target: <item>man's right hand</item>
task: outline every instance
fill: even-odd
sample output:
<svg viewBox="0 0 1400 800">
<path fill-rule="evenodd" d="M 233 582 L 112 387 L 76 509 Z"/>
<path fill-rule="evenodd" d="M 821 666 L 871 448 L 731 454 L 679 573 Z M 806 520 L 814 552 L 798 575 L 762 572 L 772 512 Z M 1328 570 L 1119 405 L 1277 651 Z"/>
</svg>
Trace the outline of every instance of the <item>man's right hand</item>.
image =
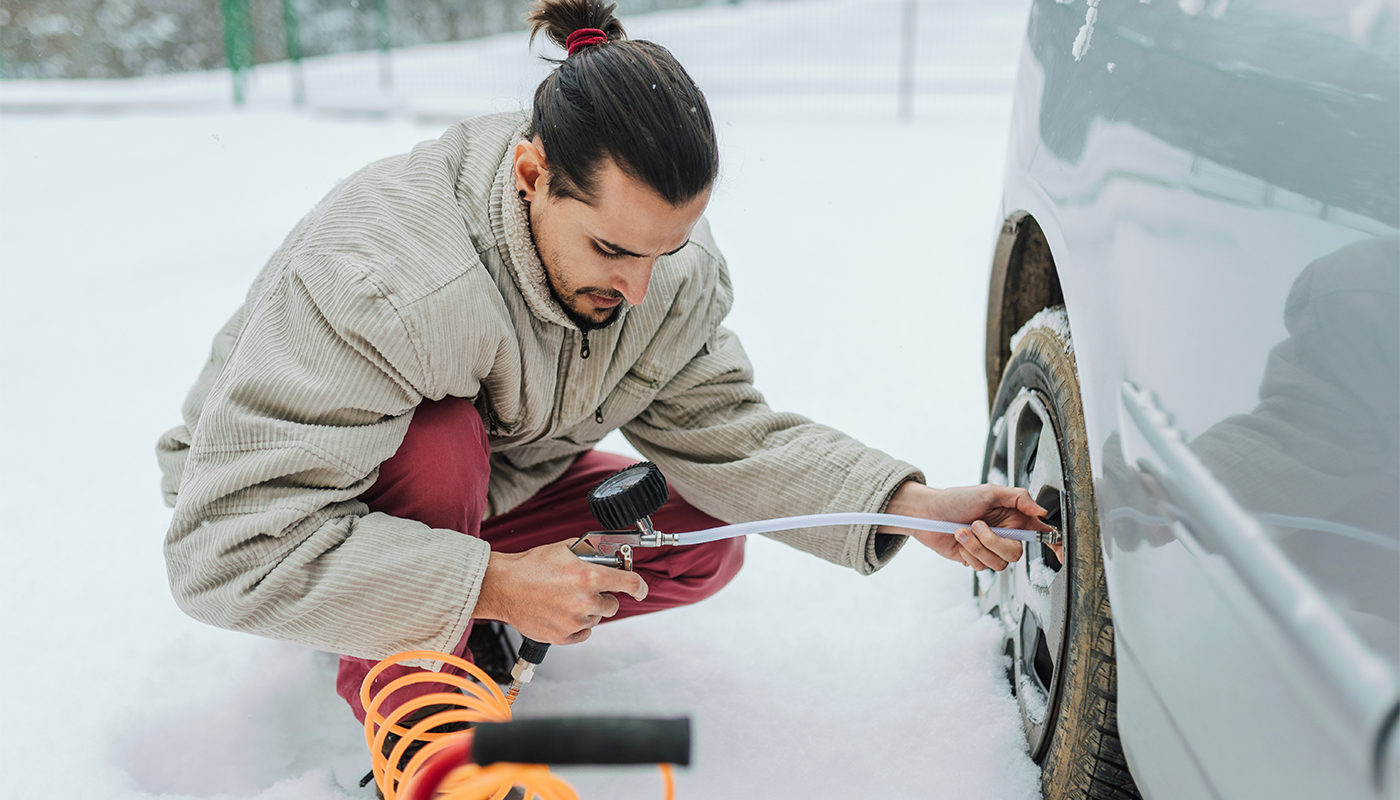
<svg viewBox="0 0 1400 800">
<path fill-rule="evenodd" d="M 648 588 L 642 578 L 634 573 L 584 562 L 569 550 L 569 541 L 533 548 L 521 553 L 491 553 L 473 617 L 505 622 L 530 639 L 551 644 L 572 644 L 584 641 L 590 636 L 592 627 L 618 611 L 619 603 L 612 593 L 625 593 L 640 601 L 646 597 Z"/>
</svg>

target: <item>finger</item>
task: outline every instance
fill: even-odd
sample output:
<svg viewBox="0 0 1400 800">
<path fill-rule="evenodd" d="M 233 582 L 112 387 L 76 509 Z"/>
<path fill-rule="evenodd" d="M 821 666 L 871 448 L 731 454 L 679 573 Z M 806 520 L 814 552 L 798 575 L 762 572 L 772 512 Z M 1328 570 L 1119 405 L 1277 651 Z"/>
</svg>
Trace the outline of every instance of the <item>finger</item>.
<svg viewBox="0 0 1400 800">
<path fill-rule="evenodd" d="M 1005 567 L 999 567 L 981 562 L 965 549 L 960 547 L 959 551 L 960 557 L 969 568 L 978 571 L 988 569 L 996 571 L 1003 571 Z"/>
<path fill-rule="evenodd" d="M 1016 510 L 1029 517 L 1044 528 L 1049 528 L 1042 522 L 1041 518 L 1048 515 L 1049 511 L 1041 506 L 1033 500 L 1027 490 L 1023 489 L 1017 494 L 1015 506 Z"/>
<path fill-rule="evenodd" d="M 1022 543 L 1017 540 L 1002 537 L 995 534 L 985 522 L 980 520 L 973 523 L 971 527 L 981 543 L 998 556 L 1008 562 L 1013 562 L 1019 559 L 1024 550 Z"/>
<path fill-rule="evenodd" d="M 568 645 L 580 643 L 586 640 L 590 637 L 592 632 L 591 628 L 586 628 L 572 634 L 559 643 L 563 645 Z"/>
<path fill-rule="evenodd" d="M 648 588 L 644 580 L 636 573 L 602 565 L 584 564 L 589 570 L 590 589 L 600 593 L 625 593 L 640 601 L 648 595 Z"/>
<path fill-rule="evenodd" d="M 649 592 L 649 588 L 645 581 L 638 575 L 632 572 L 620 572 L 620 576 L 623 576 L 623 583 L 620 588 L 613 591 L 621 591 L 631 596 L 634 600 L 641 601 L 645 599 Z"/>
<path fill-rule="evenodd" d="M 626 594 L 638 601 L 644 600 L 649 592 L 649 588 L 644 580 L 636 573 L 617 569 L 599 566 L 594 574 L 593 589 L 601 593 L 619 593 Z"/>
<path fill-rule="evenodd" d="M 987 547 L 979 538 L 966 528 L 961 528 L 957 531 L 956 536 L 962 548 L 961 552 L 969 559 L 973 567 L 978 569 L 989 568 L 998 571 L 1004 570 L 1009 563 Z"/>
<path fill-rule="evenodd" d="M 599 613 L 599 617 L 612 617 L 617 613 L 620 607 L 620 602 L 613 594 L 600 594 Z"/>
</svg>

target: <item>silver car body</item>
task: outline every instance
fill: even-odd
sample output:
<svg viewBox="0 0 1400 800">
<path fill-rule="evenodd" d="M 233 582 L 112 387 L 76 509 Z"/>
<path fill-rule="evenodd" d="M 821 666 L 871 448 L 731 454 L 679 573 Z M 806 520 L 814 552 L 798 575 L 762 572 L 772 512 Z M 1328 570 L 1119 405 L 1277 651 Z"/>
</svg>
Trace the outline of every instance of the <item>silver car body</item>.
<svg viewBox="0 0 1400 800">
<path fill-rule="evenodd" d="M 1396 240 L 1400 219 L 1400 13 L 1394 2 L 1301 2 L 1297 0 L 1035 0 L 1020 65 L 988 319 L 988 374 L 993 392 L 1014 331 L 1058 288 L 1067 310 L 1079 375 L 1117 644 L 1119 727 L 1133 776 L 1147 798 L 1367 798 L 1400 796 L 1400 736 L 1396 733 L 1400 640 L 1400 500 L 1397 447 L 1400 287 Z"/>
</svg>

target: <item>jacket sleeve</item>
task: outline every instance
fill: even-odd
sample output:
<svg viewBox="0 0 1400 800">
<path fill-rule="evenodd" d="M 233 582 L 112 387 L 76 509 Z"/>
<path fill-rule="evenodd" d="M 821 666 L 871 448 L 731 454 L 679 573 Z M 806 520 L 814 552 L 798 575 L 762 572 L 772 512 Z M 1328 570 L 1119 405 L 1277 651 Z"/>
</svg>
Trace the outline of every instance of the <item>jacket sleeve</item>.
<svg viewBox="0 0 1400 800">
<path fill-rule="evenodd" d="M 637 449 L 658 464 L 669 481 L 694 507 L 729 523 L 813 513 L 883 510 L 897 487 L 907 480 L 924 480 L 918 469 L 797 414 L 773 412 L 753 385 L 752 367 L 737 337 L 719 326 L 705 347 L 665 385 L 647 409 L 622 429 Z M 906 537 L 875 533 L 871 525 L 775 532 L 771 537 L 867 575 L 884 565 L 901 547 Z"/>
<path fill-rule="evenodd" d="M 205 394 L 200 408 L 186 408 L 188 426 L 161 440 L 162 463 L 177 470 L 174 518 L 164 544 L 168 573 L 175 600 L 185 612 L 206 623 L 365 658 L 380 658 L 409 649 L 449 650 L 460 641 L 477 597 L 490 549 L 476 538 L 373 512 L 355 498 L 376 479 L 379 465 L 394 454 L 405 434 L 414 409 L 435 381 L 416 334 L 369 275 L 330 255 L 304 256 L 258 285 L 256 295 L 216 341 L 215 358 L 193 392 Z"/>
</svg>

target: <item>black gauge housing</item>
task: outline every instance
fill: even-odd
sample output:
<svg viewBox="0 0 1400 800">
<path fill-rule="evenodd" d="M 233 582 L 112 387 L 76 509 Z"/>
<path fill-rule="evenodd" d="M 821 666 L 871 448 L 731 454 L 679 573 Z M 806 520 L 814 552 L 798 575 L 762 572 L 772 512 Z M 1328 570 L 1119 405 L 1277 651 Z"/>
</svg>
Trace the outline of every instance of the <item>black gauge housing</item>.
<svg viewBox="0 0 1400 800">
<path fill-rule="evenodd" d="M 615 473 L 602 481 L 589 492 L 587 498 L 590 510 L 597 521 L 607 530 L 623 530 L 633 528 L 637 521 L 652 514 L 662 506 L 669 497 L 668 487 L 657 465 L 651 462 L 639 462 Z"/>
</svg>

